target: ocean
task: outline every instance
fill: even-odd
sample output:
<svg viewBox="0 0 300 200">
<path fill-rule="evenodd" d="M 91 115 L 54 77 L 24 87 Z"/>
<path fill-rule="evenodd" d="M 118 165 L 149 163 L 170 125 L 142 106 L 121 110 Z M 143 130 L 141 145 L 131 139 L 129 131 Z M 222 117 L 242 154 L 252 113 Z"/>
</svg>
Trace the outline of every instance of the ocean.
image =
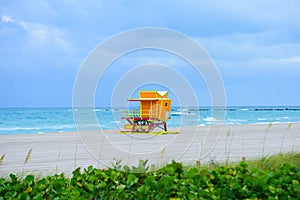
<svg viewBox="0 0 300 200">
<path fill-rule="evenodd" d="M 73 111 L 76 112 L 76 109 L 72 110 L 72 108 L 0 108 L 0 134 L 23 134 L 30 133 L 39 134 L 53 132 L 69 132 L 76 131 L 76 128 L 73 117 Z M 287 123 L 300 122 L 300 106 L 278 106 L 276 107 L 228 107 L 224 109 L 225 113 L 225 117 L 224 124 L 228 125 L 251 124 Z M 210 107 L 190 108 L 185 108 L 173 107 L 171 111 L 171 118 L 168 122 L 168 127 L 189 126 L 208 126 L 213 124 L 217 120 L 211 115 L 212 111 Z M 86 130 L 95 130 L 99 129 L 108 130 L 114 130 L 121 129 L 126 122 L 121 119 L 124 109 L 120 108 L 97 108 L 92 110 L 90 110 L 96 114 L 99 124 L 87 124 Z"/>
</svg>

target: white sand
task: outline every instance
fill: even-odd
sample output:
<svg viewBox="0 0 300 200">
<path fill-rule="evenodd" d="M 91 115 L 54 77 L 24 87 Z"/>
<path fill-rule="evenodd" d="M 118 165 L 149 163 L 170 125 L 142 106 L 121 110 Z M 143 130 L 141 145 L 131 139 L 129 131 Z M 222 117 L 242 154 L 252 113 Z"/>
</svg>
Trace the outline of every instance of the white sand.
<svg viewBox="0 0 300 200">
<path fill-rule="evenodd" d="M 187 163 L 194 163 L 197 159 L 206 164 L 212 160 L 215 162 L 238 161 L 244 156 L 248 159 L 272 155 L 272 154 L 296 151 L 300 152 L 300 123 L 284 123 L 280 124 L 273 124 L 270 128 L 267 124 L 261 125 L 248 125 L 204 127 L 182 127 L 179 134 L 175 135 L 120 134 L 116 131 L 88 131 L 80 133 L 61 133 L 27 134 L 0 135 L 0 156 L 5 153 L 5 157 L 0 166 L 0 177 L 6 177 L 11 173 L 23 174 L 34 173 L 43 177 L 47 174 L 65 172 L 68 176 L 77 167 L 85 167 L 92 165 L 95 167 L 104 168 L 111 165 L 114 159 L 121 160 L 123 165 L 137 165 L 140 159 L 149 159 L 149 164 L 154 164 L 159 167 L 173 159 Z M 32 147 L 32 152 L 30 156 L 30 160 L 24 164 L 25 159 L 28 152 Z"/>
</svg>

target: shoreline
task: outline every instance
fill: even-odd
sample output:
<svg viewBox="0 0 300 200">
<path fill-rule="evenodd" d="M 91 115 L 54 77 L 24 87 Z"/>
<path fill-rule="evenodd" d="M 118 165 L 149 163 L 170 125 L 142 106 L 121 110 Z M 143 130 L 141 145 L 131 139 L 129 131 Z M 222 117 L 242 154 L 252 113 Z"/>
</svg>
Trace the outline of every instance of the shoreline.
<svg viewBox="0 0 300 200">
<path fill-rule="evenodd" d="M 192 126 L 195 127 L 207 127 L 222 126 L 226 127 L 231 126 L 242 126 L 255 125 L 253 126 L 260 125 L 266 125 L 273 124 L 271 125 L 280 124 L 300 124 L 300 121 L 295 122 L 289 121 L 291 122 L 283 122 L 276 121 L 272 122 L 262 122 L 250 124 L 230 124 L 216 125 L 206 125 L 200 124 L 197 126 Z M 64 134 L 77 133 L 77 130 L 73 130 L 75 131 L 70 131 L 44 132 L 26 133 L 0 133 L 0 138 L 1 136 L 16 135 L 34 135 L 53 134 Z M 113 132 L 117 132 L 120 130 L 114 129 L 95 129 L 91 130 L 83 130 L 88 132 L 88 131 L 92 132 L 96 131 Z M 168 129 L 172 129 L 172 130 L 180 128 L 181 127 L 168 127 Z M 192 127 L 190 126 L 182 126 L 185 127 Z"/>
<path fill-rule="evenodd" d="M 144 160 L 149 159 L 149 165 L 161 166 L 169 162 L 174 159 L 186 163 L 190 163 L 198 160 L 202 163 L 217 162 L 232 162 L 241 160 L 244 155 L 247 159 L 254 158 L 258 158 L 279 153 L 294 152 L 300 151 L 300 123 L 293 123 L 256 124 L 240 125 L 208 126 L 186 127 L 180 127 L 180 134 L 172 135 L 126 134 L 120 134 L 115 131 L 104 131 L 104 134 L 98 134 L 102 131 L 84 131 L 79 134 L 76 132 L 64 132 L 33 134 L 14 134 L 0 135 L 0 156 L 5 155 L 0 166 L 0 177 L 6 177 L 11 173 L 19 174 L 33 172 L 41 175 L 64 172 L 67 176 L 77 167 L 87 168 L 90 165 L 100 168 L 105 168 L 110 167 L 115 160 L 122 160 L 122 165 L 137 166 L 140 159 Z M 25 160 L 31 148 L 29 159 Z M 173 127 L 168 129 L 175 130 Z"/>
</svg>

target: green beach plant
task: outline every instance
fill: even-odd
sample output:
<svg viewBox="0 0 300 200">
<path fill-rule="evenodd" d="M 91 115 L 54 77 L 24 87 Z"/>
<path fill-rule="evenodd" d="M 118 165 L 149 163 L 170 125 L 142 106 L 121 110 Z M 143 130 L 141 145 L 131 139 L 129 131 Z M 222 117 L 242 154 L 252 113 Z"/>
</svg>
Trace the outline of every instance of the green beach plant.
<svg viewBox="0 0 300 200">
<path fill-rule="evenodd" d="M 121 162 L 122 164 L 122 160 L 120 159 L 113 158 L 114 162 L 112 162 L 112 168 L 117 170 L 121 170 L 122 167 Z"/>
<path fill-rule="evenodd" d="M 265 156 L 265 157 L 253 160 L 248 160 L 247 162 L 249 166 L 249 168 L 259 168 L 269 170 L 275 170 L 279 168 L 283 163 L 287 163 L 300 167 L 300 153 L 290 152 L 291 153 L 278 154 L 269 156 Z"/>
<path fill-rule="evenodd" d="M 143 170 L 141 173 L 132 173 L 127 171 L 110 168 L 104 170 L 95 168 L 91 166 L 82 170 L 78 168 L 73 171 L 71 178 L 67 178 L 62 174 L 57 174 L 41 178 L 37 178 L 32 175 L 27 175 L 24 179 L 20 179 L 14 174 L 10 174 L 10 180 L 0 178 L 0 200 L 5 199 L 300 199 L 300 185 L 299 181 L 300 173 L 300 165 L 291 163 L 291 159 L 300 161 L 300 154 L 289 154 L 287 155 L 278 155 L 271 158 L 267 158 L 268 162 L 274 162 L 274 160 L 289 161 L 284 163 L 277 163 L 275 167 L 253 167 L 253 163 L 243 161 L 239 163 L 229 166 L 220 165 L 212 169 L 203 166 L 199 168 L 191 166 L 187 167 L 181 163 L 173 161 L 162 168 L 156 171 L 147 172 Z M 137 169 L 141 166 L 146 166 L 146 161 L 141 161 L 138 167 L 132 169 Z"/>
<path fill-rule="evenodd" d="M 156 168 L 154 164 L 151 164 L 150 169 L 152 171 L 154 171 Z"/>
<path fill-rule="evenodd" d="M 200 160 L 197 160 L 196 163 L 196 168 L 200 169 L 201 165 L 201 164 Z"/>
<path fill-rule="evenodd" d="M 149 169 L 149 166 L 147 166 L 148 160 L 140 160 L 139 163 L 140 164 L 136 167 L 132 166 L 129 172 L 132 173 L 140 173 L 138 174 L 142 173 L 146 173 Z"/>
</svg>

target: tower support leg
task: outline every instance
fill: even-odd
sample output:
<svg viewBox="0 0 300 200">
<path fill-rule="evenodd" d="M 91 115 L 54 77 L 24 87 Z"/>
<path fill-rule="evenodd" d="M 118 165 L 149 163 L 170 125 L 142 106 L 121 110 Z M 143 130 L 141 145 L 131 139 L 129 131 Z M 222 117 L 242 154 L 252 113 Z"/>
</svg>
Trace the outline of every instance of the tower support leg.
<svg viewBox="0 0 300 200">
<path fill-rule="evenodd" d="M 167 123 L 165 122 L 163 122 L 165 132 L 166 130 L 167 132 Z"/>
</svg>

